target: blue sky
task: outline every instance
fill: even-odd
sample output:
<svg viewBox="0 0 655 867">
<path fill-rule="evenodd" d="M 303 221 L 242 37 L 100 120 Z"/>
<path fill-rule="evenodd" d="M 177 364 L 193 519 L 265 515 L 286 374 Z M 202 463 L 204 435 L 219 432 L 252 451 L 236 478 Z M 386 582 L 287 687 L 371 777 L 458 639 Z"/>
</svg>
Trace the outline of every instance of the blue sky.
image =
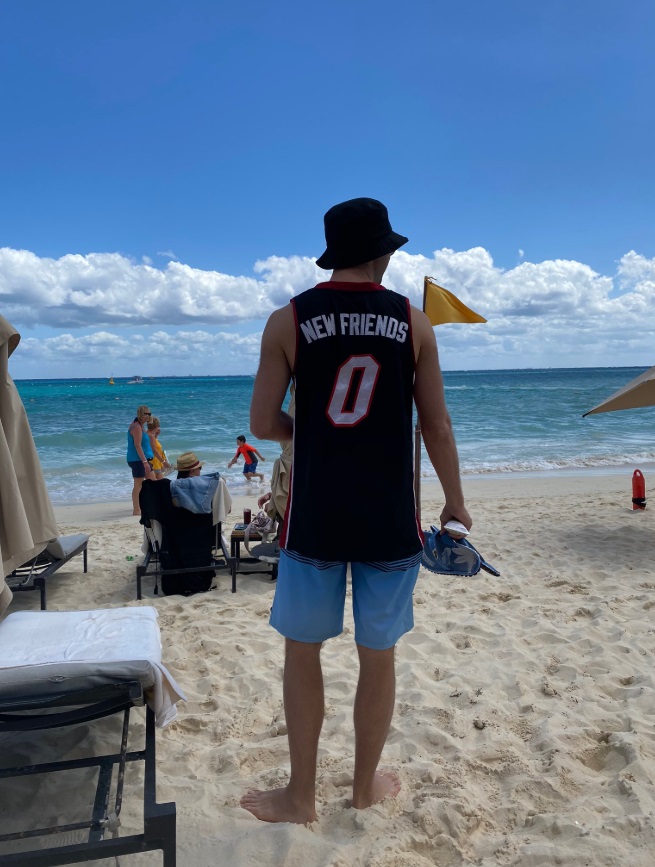
<svg viewBox="0 0 655 867">
<path fill-rule="evenodd" d="M 402 257 L 394 256 L 388 284 L 420 303 L 422 273 L 432 274 L 490 320 L 475 330 L 450 325 L 438 331 L 445 368 L 592 365 L 595 363 L 652 364 L 655 283 L 654 60 L 655 14 L 648 2 L 456 3 L 372 0 L 311 4 L 296 2 L 151 2 L 103 4 L 34 0 L 1 8 L 0 25 L 3 134 L 0 138 L 0 310 L 24 335 L 12 371 L 21 377 L 84 375 L 173 373 L 192 356 L 197 373 L 248 373 L 256 368 L 258 337 L 267 314 L 322 275 L 311 261 L 323 251 L 322 213 L 337 201 L 365 194 L 386 202 L 395 228 L 411 238 Z"/>
</svg>

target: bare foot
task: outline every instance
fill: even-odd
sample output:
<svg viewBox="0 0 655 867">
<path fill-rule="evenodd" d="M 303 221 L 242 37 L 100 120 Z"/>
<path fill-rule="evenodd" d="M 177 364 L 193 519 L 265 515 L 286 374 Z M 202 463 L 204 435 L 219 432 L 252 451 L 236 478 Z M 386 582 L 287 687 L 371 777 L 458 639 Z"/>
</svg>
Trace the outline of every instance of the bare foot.
<svg viewBox="0 0 655 867">
<path fill-rule="evenodd" d="M 287 822 L 301 824 L 307 824 L 316 820 L 317 816 L 313 805 L 310 806 L 296 803 L 291 798 L 286 787 L 266 791 L 258 790 L 250 790 L 240 799 L 240 805 L 253 814 L 256 818 L 266 822 Z"/>
<path fill-rule="evenodd" d="M 357 809 L 365 809 L 388 798 L 396 797 L 400 790 L 401 786 L 400 779 L 397 773 L 393 771 L 388 770 L 384 771 L 376 771 L 370 791 L 362 794 L 356 798 L 353 796 L 352 806 Z"/>
</svg>

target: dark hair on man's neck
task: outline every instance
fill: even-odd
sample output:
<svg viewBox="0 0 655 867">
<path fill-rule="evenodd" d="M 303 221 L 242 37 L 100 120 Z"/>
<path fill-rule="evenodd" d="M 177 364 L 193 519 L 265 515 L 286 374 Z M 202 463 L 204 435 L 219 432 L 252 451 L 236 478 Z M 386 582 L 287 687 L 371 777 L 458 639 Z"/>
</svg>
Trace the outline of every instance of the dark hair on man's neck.
<svg viewBox="0 0 655 867">
<path fill-rule="evenodd" d="M 190 477 L 190 472 L 188 471 L 178 471 L 177 475 L 177 479 L 181 479 Z"/>
</svg>

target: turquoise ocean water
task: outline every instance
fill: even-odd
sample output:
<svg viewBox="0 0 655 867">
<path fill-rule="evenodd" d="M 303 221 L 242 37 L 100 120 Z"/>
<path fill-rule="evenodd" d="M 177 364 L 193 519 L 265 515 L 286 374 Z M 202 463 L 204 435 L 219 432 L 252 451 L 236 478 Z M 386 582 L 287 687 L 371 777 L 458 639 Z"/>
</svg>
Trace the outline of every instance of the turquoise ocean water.
<svg viewBox="0 0 655 867">
<path fill-rule="evenodd" d="M 242 479 L 240 464 L 228 471 L 225 465 L 235 452 L 235 437 L 243 432 L 268 460 L 259 469 L 268 474 L 279 449 L 275 443 L 258 443 L 248 434 L 248 419 L 253 377 L 148 378 L 140 385 L 117 379 L 113 387 L 106 379 L 20 380 L 16 383 L 25 404 L 52 499 L 56 503 L 130 499 L 131 473 L 125 461 L 126 432 L 139 404 L 147 404 L 162 421 L 161 442 L 170 457 L 191 449 L 207 462 L 204 470 L 221 470 L 234 494 L 252 490 Z M 655 408 L 605 414 L 582 419 L 581 415 L 641 372 L 644 368 L 559 369 L 451 372 L 444 373 L 447 401 L 454 425 L 463 473 L 502 473 L 638 466 L 655 460 Z M 424 452 L 421 475 L 435 476 Z M 369 468 L 374 472 L 384 472 L 384 466 Z"/>
</svg>

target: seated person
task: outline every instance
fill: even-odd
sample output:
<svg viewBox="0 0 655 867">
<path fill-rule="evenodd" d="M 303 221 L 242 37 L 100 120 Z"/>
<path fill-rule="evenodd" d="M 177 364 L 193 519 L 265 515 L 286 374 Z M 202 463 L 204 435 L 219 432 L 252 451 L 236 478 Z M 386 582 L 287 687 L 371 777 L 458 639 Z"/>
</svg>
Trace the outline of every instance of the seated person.
<svg viewBox="0 0 655 867">
<path fill-rule="evenodd" d="M 176 479 L 171 481 L 171 495 L 175 506 L 187 509 L 195 513 L 208 513 L 212 512 L 213 499 L 217 489 L 220 477 L 219 472 L 209 473 L 201 476 L 200 472 L 205 462 L 200 462 L 194 452 L 186 452 L 179 457 L 175 467 L 178 471 Z"/>
<path fill-rule="evenodd" d="M 201 468 L 204 466 L 204 462 L 199 461 L 194 452 L 190 451 L 180 455 L 176 463 L 175 468 L 177 471 L 177 479 L 180 479 L 199 476 Z"/>
<path fill-rule="evenodd" d="M 212 563 L 212 553 L 215 542 L 215 532 L 212 511 L 212 501 L 219 482 L 218 472 L 200 477 L 200 471 L 203 464 L 193 452 L 186 452 L 179 457 L 175 467 L 178 472 L 178 478 L 172 481 L 168 479 L 143 482 L 140 497 L 143 524 L 154 519 L 162 525 L 162 540 L 160 548 L 161 564 L 164 570 L 203 567 L 203 571 L 162 576 L 162 590 L 165 595 L 177 594 L 188 595 L 210 589 L 215 573 L 205 568 Z"/>
</svg>

